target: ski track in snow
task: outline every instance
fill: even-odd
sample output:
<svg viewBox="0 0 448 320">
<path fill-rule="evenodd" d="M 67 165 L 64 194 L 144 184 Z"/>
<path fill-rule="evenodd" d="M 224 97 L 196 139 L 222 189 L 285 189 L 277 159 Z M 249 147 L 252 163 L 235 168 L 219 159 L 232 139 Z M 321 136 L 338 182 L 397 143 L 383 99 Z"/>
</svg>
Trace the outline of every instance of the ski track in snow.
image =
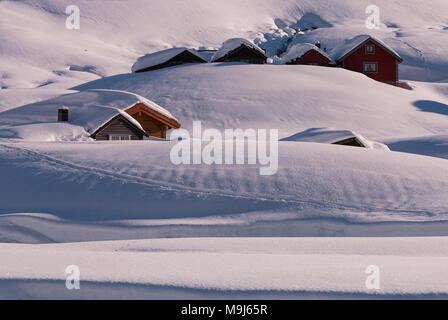
<svg viewBox="0 0 448 320">
<path fill-rule="evenodd" d="M 367 205 L 357 206 L 334 202 L 322 199 L 316 200 L 298 200 L 287 197 L 283 197 L 263 195 L 254 193 L 245 194 L 237 193 L 233 193 L 224 190 L 216 191 L 209 191 L 167 183 L 166 181 L 158 181 L 146 178 L 139 177 L 128 174 L 113 172 L 96 167 L 90 167 L 59 159 L 25 147 L 18 147 L 11 145 L 0 144 L 2 147 L 17 151 L 21 151 L 26 153 L 25 158 L 37 162 L 45 161 L 51 166 L 55 165 L 60 166 L 75 172 L 81 172 L 86 175 L 90 175 L 97 176 L 99 180 L 105 177 L 109 177 L 113 179 L 120 180 L 120 183 L 135 183 L 147 186 L 153 189 L 158 189 L 169 192 L 178 192 L 194 194 L 196 196 L 218 196 L 228 198 L 230 202 L 232 198 L 236 198 L 261 201 L 272 201 L 283 205 L 287 204 L 298 205 L 300 206 L 305 205 L 317 208 L 323 208 L 327 209 L 332 208 L 339 210 L 346 210 L 360 212 L 377 212 L 398 213 L 415 214 L 421 216 L 433 216 L 434 212 L 423 210 L 415 210 L 408 208 L 399 208 L 407 203 L 407 199 L 403 199 L 403 204 L 399 204 L 394 208 L 389 208 Z"/>
</svg>

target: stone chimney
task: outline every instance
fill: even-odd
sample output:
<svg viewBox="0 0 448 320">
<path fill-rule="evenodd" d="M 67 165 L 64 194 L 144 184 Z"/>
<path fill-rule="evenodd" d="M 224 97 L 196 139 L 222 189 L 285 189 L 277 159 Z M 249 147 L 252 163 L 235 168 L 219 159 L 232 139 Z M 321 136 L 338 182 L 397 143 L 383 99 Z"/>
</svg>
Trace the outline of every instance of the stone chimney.
<svg viewBox="0 0 448 320">
<path fill-rule="evenodd" d="M 58 110 L 58 121 L 62 121 L 67 122 L 69 121 L 69 108 L 67 107 L 63 107 L 59 109 Z"/>
</svg>

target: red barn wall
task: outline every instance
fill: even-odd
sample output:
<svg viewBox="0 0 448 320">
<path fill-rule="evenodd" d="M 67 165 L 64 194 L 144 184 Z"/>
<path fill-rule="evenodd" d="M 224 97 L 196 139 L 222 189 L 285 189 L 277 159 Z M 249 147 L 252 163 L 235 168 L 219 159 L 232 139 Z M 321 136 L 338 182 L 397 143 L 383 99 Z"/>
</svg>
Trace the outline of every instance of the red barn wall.
<svg viewBox="0 0 448 320">
<path fill-rule="evenodd" d="M 343 64 L 343 68 L 353 71 L 363 73 L 373 79 L 378 81 L 391 83 L 395 84 L 398 80 L 398 63 L 397 58 L 370 40 L 344 59 Z M 364 73 L 364 62 L 378 62 L 378 73 Z M 366 54 L 366 45 L 375 45 L 375 54 Z"/>
<path fill-rule="evenodd" d="M 325 65 L 330 63 L 329 59 L 324 56 L 316 51 L 314 50 L 310 50 L 304 55 L 299 59 L 298 63 L 301 64 L 310 64 Z"/>
</svg>

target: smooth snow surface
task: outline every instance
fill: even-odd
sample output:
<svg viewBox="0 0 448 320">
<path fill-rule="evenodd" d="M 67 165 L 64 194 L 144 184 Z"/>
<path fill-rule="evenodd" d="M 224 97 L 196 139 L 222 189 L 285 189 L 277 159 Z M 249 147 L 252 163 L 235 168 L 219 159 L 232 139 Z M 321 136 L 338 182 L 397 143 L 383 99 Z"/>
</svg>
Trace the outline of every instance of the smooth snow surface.
<svg viewBox="0 0 448 320">
<path fill-rule="evenodd" d="M 197 292 L 196 298 L 205 298 L 236 295 L 244 292 L 255 298 L 270 294 L 281 298 L 283 294 L 299 297 L 314 294 L 318 297 L 356 296 L 377 297 L 422 297 L 448 294 L 448 278 L 444 275 L 448 265 L 448 237 L 443 237 L 429 238 L 311 238 L 307 239 L 249 238 L 222 239 L 218 238 L 166 239 L 39 245 L 0 244 L 0 256 L 9 256 L 0 266 L 0 286 L 13 289 L 3 294 L 9 297 L 22 298 L 36 295 L 41 290 L 39 295 L 54 299 L 63 297 L 74 298 L 80 295 L 93 297 L 95 292 L 89 283 L 98 283 L 104 286 L 121 287 L 120 299 L 128 299 L 127 291 L 132 291 L 132 285 L 140 284 L 143 294 L 139 299 L 151 294 L 153 299 L 162 299 L 168 297 L 184 298 Z M 81 273 L 81 290 L 65 290 L 65 268 L 70 265 L 78 265 Z M 380 289 L 374 290 L 366 288 L 366 268 L 372 265 L 379 266 L 381 279 Z M 20 285 L 22 280 L 40 280 L 24 285 Z M 54 281 L 54 285 L 48 286 L 46 281 Z M 21 290 L 14 288 L 15 282 Z"/>
</svg>

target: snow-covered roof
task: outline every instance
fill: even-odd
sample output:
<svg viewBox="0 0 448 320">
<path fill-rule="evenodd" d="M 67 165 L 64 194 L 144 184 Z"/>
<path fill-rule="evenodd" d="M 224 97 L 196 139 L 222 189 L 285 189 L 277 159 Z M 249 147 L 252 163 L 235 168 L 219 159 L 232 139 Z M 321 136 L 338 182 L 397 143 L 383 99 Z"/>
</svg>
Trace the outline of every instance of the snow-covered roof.
<svg viewBox="0 0 448 320">
<path fill-rule="evenodd" d="M 325 52 L 319 48 L 315 45 L 310 43 L 299 43 L 301 44 L 296 44 L 288 48 L 287 52 L 283 55 L 281 56 L 280 63 L 284 64 L 292 61 L 296 59 L 301 57 L 311 50 L 315 50 L 316 51 L 327 58 L 331 61 L 331 59 L 326 52 Z"/>
<path fill-rule="evenodd" d="M 212 62 L 218 60 L 226 55 L 230 52 L 239 47 L 242 45 L 244 45 L 255 50 L 260 52 L 261 54 L 265 56 L 265 52 L 262 49 L 252 42 L 246 39 L 240 38 L 233 38 L 226 40 L 222 45 L 220 49 L 214 54 L 211 60 Z"/>
<path fill-rule="evenodd" d="M 346 39 L 344 43 L 338 47 L 332 50 L 331 55 L 334 61 L 340 60 L 348 54 L 369 40 L 371 40 L 375 42 L 395 56 L 401 61 L 402 59 L 398 53 L 392 48 L 383 41 L 366 34 L 362 34 L 364 35 L 359 35 L 351 39 Z"/>
<path fill-rule="evenodd" d="M 357 133 L 353 131 L 349 130 L 339 130 L 324 128 L 312 128 L 296 134 L 286 138 L 281 139 L 281 141 L 300 141 L 304 142 L 325 143 L 331 144 L 343 141 L 344 140 L 352 138 L 356 138 L 364 147 L 372 149 L 376 149 L 389 150 L 387 146 L 381 143 L 374 141 L 369 140 Z"/>
<path fill-rule="evenodd" d="M 137 59 L 137 60 L 132 67 L 132 73 L 137 71 L 155 66 L 164 63 L 185 51 L 187 51 L 192 54 L 196 56 L 200 59 L 203 59 L 195 50 L 184 47 L 176 47 L 152 53 L 143 56 Z"/>
<path fill-rule="evenodd" d="M 87 133 L 92 134 L 99 128 L 116 116 L 120 114 L 133 124 L 138 128 L 144 131 L 139 122 L 127 113 L 125 111 L 139 103 L 141 103 L 152 110 L 172 120 L 177 121 L 175 117 L 164 108 L 149 100 L 136 94 L 124 91 L 100 89 L 94 89 L 60 96 L 47 100 L 19 107 L 0 113 L 0 125 L 13 126 L 27 126 L 39 124 L 36 129 L 42 130 L 42 124 L 52 124 L 47 128 L 50 135 L 54 135 L 53 129 L 58 115 L 58 109 L 66 106 L 69 110 L 69 122 L 64 124 L 82 127 Z"/>
</svg>

